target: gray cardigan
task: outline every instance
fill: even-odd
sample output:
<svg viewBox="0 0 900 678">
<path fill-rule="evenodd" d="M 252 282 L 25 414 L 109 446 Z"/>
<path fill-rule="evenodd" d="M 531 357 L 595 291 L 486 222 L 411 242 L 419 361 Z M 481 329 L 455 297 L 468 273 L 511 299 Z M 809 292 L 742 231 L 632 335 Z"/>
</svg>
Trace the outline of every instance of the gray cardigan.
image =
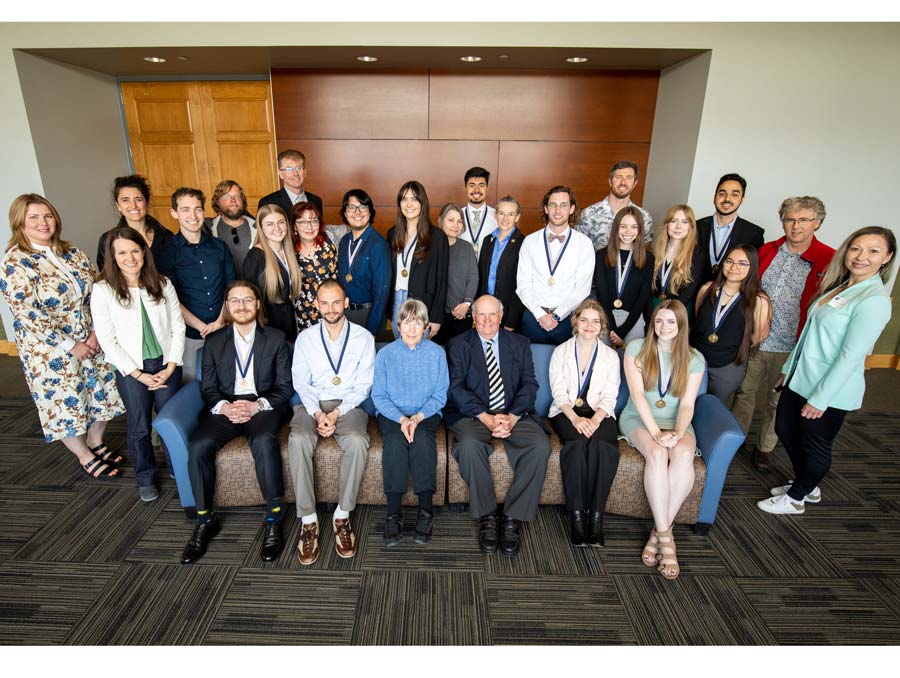
<svg viewBox="0 0 900 678">
<path fill-rule="evenodd" d="M 471 243 L 459 239 L 449 247 L 448 278 L 448 288 L 445 312 L 450 313 L 454 307 L 463 302 L 473 303 L 478 286 L 478 263 Z"/>
</svg>

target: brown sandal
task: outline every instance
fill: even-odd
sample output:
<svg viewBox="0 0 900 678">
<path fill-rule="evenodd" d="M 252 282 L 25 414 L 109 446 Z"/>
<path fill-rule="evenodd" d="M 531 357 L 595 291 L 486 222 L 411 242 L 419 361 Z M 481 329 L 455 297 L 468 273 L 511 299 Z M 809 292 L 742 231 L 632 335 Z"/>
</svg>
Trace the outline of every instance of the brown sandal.
<svg viewBox="0 0 900 678">
<path fill-rule="evenodd" d="M 676 549 L 672 527 L 668 530 L 659 532 L 658 535 L 661 553 L 658 571 L 663 577 L 669 580 L 674 580 L 679 576 L 680 568 L 676 556 Z"/>
<path fill-rule="evenodd" d="M 659 543 L 658 534 L 655 527 L 651 530 L 650 536 L 643 550 L 641 557 L 643 564 L 648 567 L 656 567 L 659 559 Z"/>
</svg>

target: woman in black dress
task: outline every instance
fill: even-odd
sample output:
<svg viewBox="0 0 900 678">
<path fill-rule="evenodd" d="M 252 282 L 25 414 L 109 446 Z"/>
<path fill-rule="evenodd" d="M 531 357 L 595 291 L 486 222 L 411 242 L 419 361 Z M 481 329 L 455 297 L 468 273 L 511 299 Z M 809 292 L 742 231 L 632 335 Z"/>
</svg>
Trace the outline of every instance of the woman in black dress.
<svg viewBox="0 0 900 678">
<path fill-rule="evenodd" d="M 665 299 L 678 299 L 687 310 L 689 320 L 693 318 L 693 303 L 701 277 L 704 260 L 703 248 L 698 246 L 696 219 L 692 208 L 684 204 L 678 204 L 670 207 L 654 239 L 653 308 Z"/>
</svg>

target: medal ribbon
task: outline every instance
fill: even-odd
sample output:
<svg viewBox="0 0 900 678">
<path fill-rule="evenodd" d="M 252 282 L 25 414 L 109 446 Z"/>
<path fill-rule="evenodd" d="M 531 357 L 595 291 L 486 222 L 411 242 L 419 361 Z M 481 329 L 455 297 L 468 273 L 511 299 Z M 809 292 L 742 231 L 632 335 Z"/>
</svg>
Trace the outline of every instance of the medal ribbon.
<svg viewBox="0 0 900 678">
<path fill-rule="evenodd" d="M 363 236 L 360 236 L 355 242 L 355 247 L 353 238 L 351 233 L 351 236 L 348 242 L 348 273 L 352 271 L 352 267 L 354 259 L 359 249 L 363 239 Z"/>
<path fill-rule="evenodd" d="M 716 245 L 716 227 L 714 222 L 711 227 L 711 232 L 710 236 L 714 259 L 713 264 L 717 266 L 721 265 L 722 260 L 730 243 L 733 233 L 733 225 L 729 232 L 728 236 L 725 240 L 720 250 Z"/>
<path fill-rule="evenodd" d="M 240 359 L 238 346 L 238 342 L 235 342 L 235 362 L 242 380 L 246 380 L 255 350 L 255 345 L 250 348 L 245 364 L 242 364 Z"/>
<path fill-rule="evenodd" d="M 415 236 L 409 248 L 401 253 L 401 258 L 403 269 L 409 270 L 408 262 L 413 251 L 417 243 L 418 236 Z"/>
<path fill-rule="evenodd" d="M 477 246 L 486 218 L 488 210 L 486 203 L 483 208 L 483 212 L 481 218 L 477 233 L 474 233 L 469 222 L 468 211 L 468 207 L 463 211 L 463 215 L 466 222 L 466 229 L 472 239 L 472 244 Z"/>
<path fill-rule="evenodd" d="M 578 356 L 577 341 L 574 350 L 578 380 L 578 391 L 577 396 L 582 397 L 586 400 L 586 394 L 592 374 L 599 349 L 599 342 L 595 347 L 588 367 L 585 373 L 584 377 L 582 377 L 578 363 Z"/>
<path fill-rule="evenodd" d="M 741 294 L 739 291 L 729 302 L 724 309 L 721 307 L 721 301 L 724 291 L 724 285 L 722 286 L 716 299 L 713 317 L 713 327 L 712 332 L 717 334 L 720 326 L 724 320 L 732 310 L 736 302 L 740 298 Z"/>
<path fill-rule="evenodd" d="M 346 332 L 345 337 L 338 361 L 336 366 L 333 361 L 326 342 L 323 324 L 325 323 L 320 320 L 320 335 L 324 351 L 329 362 L 336 376 L 338 376 L 349 340 L 349 321 L 345 321 L 345 328 Z"/>
<path fill-rule="evenodd" d="M 658 375 L 658 392 L 661 400 L 663 400 L 669 391 L 671 386 L 672 374 L 672 367 L 670 363 L 669 367 L 666 386 L 664 391 L 662 385 L 662 364 L 661 353 L 658 348 L 657 354 L 659 366 Z"/>
<path fill-rule="evenodd" d="M 674 262 L 667 262 L 664 260 L 661 265 L 660 272 L 661 293 L 669 293 L 668 284 Z"/>
<path fill-rule="evenodd" d="M 617 298 L 621 298 L 623 290 L 632 267 L 634 251 L 630 250 L 624 266 L 621 263 L 621 252 L 618 259 L 616 268 L 617 280 Z"/>
<path fill-rule="evenodd" d="M 556 260 L 556 263 L 552 265 L 551 263 L 548 240 L 546 233 L 545 232 L 543 239 L 547 263 L 551 278 L 553 277 L 569 244 L 572 239 L 571 234 L 568 235 Z"/>
</svg>

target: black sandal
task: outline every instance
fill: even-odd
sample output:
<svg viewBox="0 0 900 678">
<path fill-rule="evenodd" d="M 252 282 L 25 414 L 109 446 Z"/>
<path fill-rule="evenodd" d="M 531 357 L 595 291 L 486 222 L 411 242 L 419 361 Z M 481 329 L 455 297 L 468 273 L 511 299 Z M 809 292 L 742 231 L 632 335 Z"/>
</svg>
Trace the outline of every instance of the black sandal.
<svg viewBox="0 0 900 678">
<path fill-rule="evenodd" d="M 122 456 L 116 454 L 116 455 L 107 448 L 105 443 L 101 442 L 100 444 L 94 447 L 87 448 L 99 459 L 109 464 L 114 465 L 120 464 L 123 460 Z"/>
<path fill-rule="evenodd" d="M 92 460 L 81 466 L 83 470 L 91 479 L 112 480 L 120 478 L 119 469 L 111 464 L 106 462 L 97 455 Z"/>
</svg>

